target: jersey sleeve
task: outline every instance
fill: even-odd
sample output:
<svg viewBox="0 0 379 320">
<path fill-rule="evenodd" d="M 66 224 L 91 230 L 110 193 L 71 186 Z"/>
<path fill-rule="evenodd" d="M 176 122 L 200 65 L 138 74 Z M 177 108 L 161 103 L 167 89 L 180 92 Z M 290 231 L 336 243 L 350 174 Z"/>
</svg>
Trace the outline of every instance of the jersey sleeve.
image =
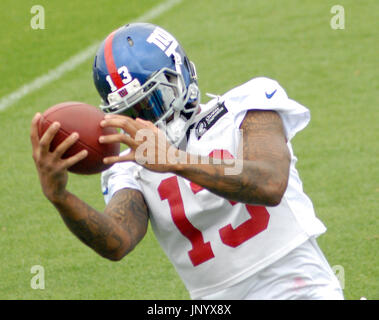
<svg viewBox="0 0 379 320">
<path fill-rule="evenodd" d="M 115 193 L 120 190 L 126 188 L 136 189 L 137 190 L 142 191 L 141 187 L 135 177 L 137 169 L 139 171 L 139 166 L 133 162 L 124 162 L 120 163 L 116 163 L 110 168 L 102 172 L 101 177 L 101 183 L 102 191 L 106 205 Z M 128 149 L 121 154 L 129 153 Z"/>
<path fill-rule="evenodd" d="M 240 126 L 248 110 L 272 110 L 278 112 L 282 119 L 286 136 L 290 141 L 296 134 L 307 126 L 310 120 L 310 111 L 305 107 L 299 103 L 289 98 L 284 90 L 277 81 L 263 77 L 257 77 L 227 92 L 222 98 L 228 110 L 234 114 L 236 128 Z"/>
</svg>

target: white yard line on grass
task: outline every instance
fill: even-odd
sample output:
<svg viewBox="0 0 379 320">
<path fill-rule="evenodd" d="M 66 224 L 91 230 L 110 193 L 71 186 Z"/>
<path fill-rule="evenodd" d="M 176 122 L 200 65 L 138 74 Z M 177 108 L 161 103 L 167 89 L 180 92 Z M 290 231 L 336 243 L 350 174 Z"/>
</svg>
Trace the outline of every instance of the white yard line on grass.
<svg viewBox="0 0 379 320">
<path fill-rule="evenodd" d="M 101 42 L 98 41 L 70 58 L 55 68 L 49 71 L 45 74 L 24 85 L 16 90 L 0 99 L 0 112 L 6 109 L 25 96 L 41 88 L 47 84 L 62 77 L 66 73 L 74 69 L 84 62 L 88 59 L 93 57 L 97 49 Z M 159 16 L 170 9 L 183 0 L 168 0 L 150 10 L 133 21 L 138 22 L 148 21 Z"/>
</svg>

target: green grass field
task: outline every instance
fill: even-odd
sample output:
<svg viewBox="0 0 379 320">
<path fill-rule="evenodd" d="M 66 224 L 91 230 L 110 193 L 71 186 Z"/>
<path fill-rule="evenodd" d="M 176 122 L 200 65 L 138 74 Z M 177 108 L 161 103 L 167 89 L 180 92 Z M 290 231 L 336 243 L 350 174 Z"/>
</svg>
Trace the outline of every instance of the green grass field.
<svg viewBox="0 0 379 320">
<path fill-rule="evenodd" d="M 358 1 L 349 0 L 331 1 L 291 0 L 287 1 L 241 0 L 236 1 L 200 0 L 184 0 L 152 21 L 164 27 L 178 38 L 197 67 L 204 100 L 206 92 L 221 93 L 255 76 L 267 76 L 278 80 L 292 98 L 310 108 L 312 115 L 311 125 L 294 139 L 293 146 L 299 159 L 298 166 L 305 190 L 312 199 L 318 215 L 329 229 L 319 239 L 319 243 L 332 266 L 339 265 L 344 268 L 344 291 L 346 299 L 379 299 L 379 231 L 377 202 L 379 193 L 378 145 L 379 95 L 378 64 L 379 40 L 379 3 L 375 0 Z M 29 94 L 0 113 L 0 299 L 189 299 L 186 290 L 149 229 L 147 236 L 131 254 L 118 263 L 107 261 L 88 249 L 69 232 L 52 206 L 43 197 L 32 159 L 29 138 L 30 121 L 34 114 L 62 101 L 75 100 L 97 105 L 99 100 L 93 85 L 91 72 L 92 58 L 57 80 Z M 29 11 L 35 2 L 26 0 L 2 0 L 0 6 L 0 98 L 47 72 L 95 42 L 101 40 L 111 31 L 123 24 L 134 20 L 155 6 L 159 1 L 139 0 L 88 1 L 38 1 L 45 9 L 45 30 L 32 30 L 30 23 L 33 16 Z M 99 210 L 104 208 L 98 175 L 90 177 L 71 175 L 69 185 L 70 190 Z M 329 11 L 337 3 L 345 8 L 345 30 L 333 30 L 330 25 L 333 14 Z M 45 290 L 31 289 L 31 267 L 39 264 L 45 268 Z"/>
</svg>

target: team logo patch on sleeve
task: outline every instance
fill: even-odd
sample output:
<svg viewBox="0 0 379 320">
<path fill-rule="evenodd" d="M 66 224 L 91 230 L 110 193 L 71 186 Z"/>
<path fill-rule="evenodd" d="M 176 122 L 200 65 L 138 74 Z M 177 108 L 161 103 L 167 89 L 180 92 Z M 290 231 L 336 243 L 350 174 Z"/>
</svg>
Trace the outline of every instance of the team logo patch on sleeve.
<svg viewBox="0 0 379 320">
<path fill-rule="evenodd" d="M 217 122 L 220 118 L 228 112 L 227 108 L 225 106 L 223 102 L 222 104 L 220 104 L 214 109 L 201 119 L 197 124 L 195 129 L 195 133 L 198 140 Z"/>
</svg>

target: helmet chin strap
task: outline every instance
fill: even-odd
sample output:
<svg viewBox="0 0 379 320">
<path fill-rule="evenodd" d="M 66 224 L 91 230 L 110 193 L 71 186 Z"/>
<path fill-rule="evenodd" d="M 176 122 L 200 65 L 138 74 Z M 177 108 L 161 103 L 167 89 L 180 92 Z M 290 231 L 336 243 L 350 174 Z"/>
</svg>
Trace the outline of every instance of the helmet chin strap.
<svg viewBox="0 0 379 320">
<path fill-rule="evenodd" d="M 197 102 L 196 107 L 192 108 L 191 112 L 192 112 L 190 119 L 184 119 L 184 118 L 180 111 L 174 113 L 174 118 L 167 123 L 163 124 L 163 123 L 158 124 L 158 128 L 159 127 L 166 132 L 167 137 L 171 143 L 177 147 L 180 145 L 183 139 L 186 135 L 188 129 L 193 123 L 200 106 Z"/>
<path fill-rule="evenodd" d="M 188 121 L 184 121 L 183 119 L 179 118 L 177 120 L 173 121 L 171 121 L 167 124 L 166 125 L 165 130 L 168 138 L 170 142 L 176 146 L 178 146 L 180 143 L 183 137 L 184 137 L 183 132 L 185 133 L 186 131 L 186 126 Z"/>
<path fill-rule="evenodd" d="M 184 101 L 180 99 L 173 100 L 172 106 L 174 110 L 174 117 L 167 123 L 161 123 L 157 125 L 166 132 L 167 137 L 172 144 L 178 147 L 181 142 L 186 135 L 187 130 L 192 123 L 199 109 L 200 101 L 200 95 L 198 85 L 192 82 L 188 87 L 187 95 L 184 97 Z M 197 99 L 196 107 L 191 108 L 188 113 L 192 112 L 190 119 L 184 119 L 181 114 L 181 110 L 185 112 L 184 106 L 189 99 Z"/>
</svg>

